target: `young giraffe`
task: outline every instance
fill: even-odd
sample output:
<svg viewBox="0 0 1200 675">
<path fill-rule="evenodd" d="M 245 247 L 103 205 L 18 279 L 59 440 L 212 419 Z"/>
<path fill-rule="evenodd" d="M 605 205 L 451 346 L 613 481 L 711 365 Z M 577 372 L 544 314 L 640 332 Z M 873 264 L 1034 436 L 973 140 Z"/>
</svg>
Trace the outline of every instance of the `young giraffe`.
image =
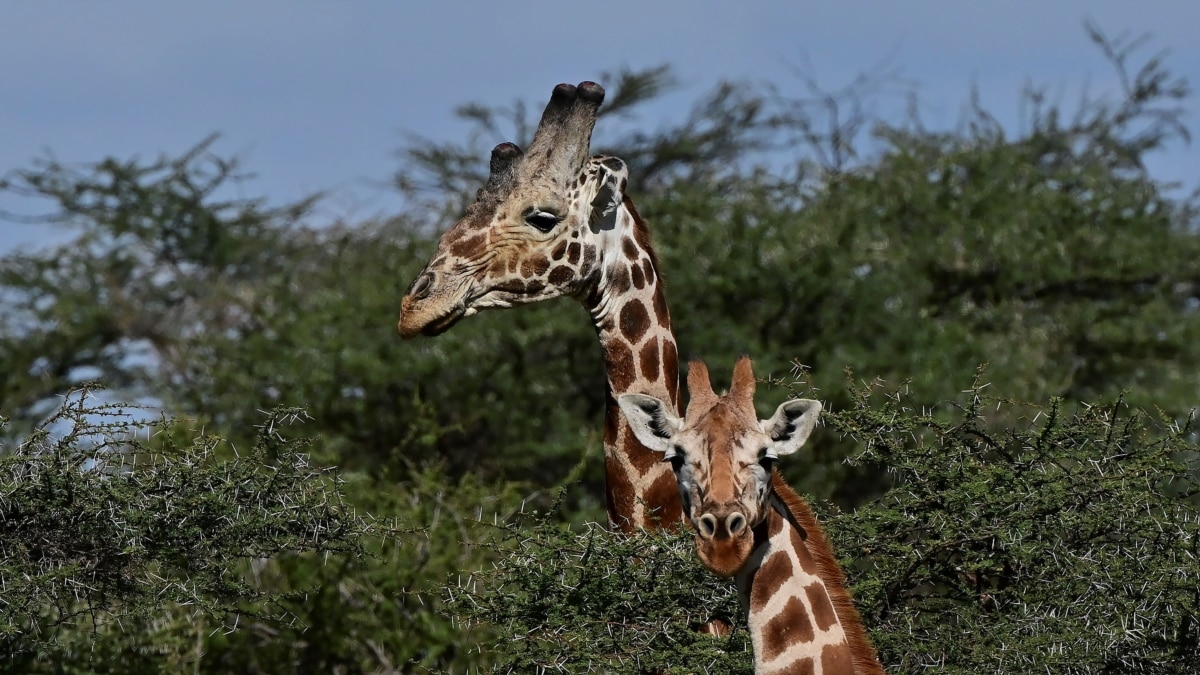
<svg viewBox="0 0 1200 675">
<path fill-rule="evenodd" d="M 823 408 L 818 401 L 802 399 L 783 402 L 770 420 L 757 420 L 753 401 L 755 382 L 750 359 L 744 356 L 735 366 L 730 393 L 720 398 L 713 392 L 705 363 L 691 362 L 688 377 L 690 400 L 684 420 L 677 416 L 672 405 L 652 396 L 626 393 L 618 402 L 638 438 L 648 447 L 664 454 L 675 472 L 684 508 L 696 531 L 695 545 L 702 563 L 719 576 L 735 576 L 753 647 L 756 673 L 808 673 L 819 675 L 883 672 L 844 584 L 844 576 L 810 508 L 773 470 L 777 457 L 795 452 L 807 440 Z"/>
<path fill-rule="evenodd" d="M 614 157 L 587 157 L 597 111 L 604 98 L 604 88 L 590 81 L 578 85 L 560 84 L 554 90 L 527 153 L 510 143 L 499 144 L 492 152 L 489 179 L 463 218 L 442 235 L 437 251 L 403 298 L 398 328 L 404 338 L 442 333 L 462 318 L 488 308 L 504 308 L 568 295 L 581 301 L 592 317 L 603 351 L 607 377 L 607 398 L 604 439 L 607 507 L 611 525 L 625 531 L 682 521 L 682 512 L 672 474 L 656 453 L 642 446 L 631 433 L 617 406 L 616 396 L 633 391 L 654 395 L 676 409 L 679 393 L 677 348 L 648 229 L 625 192 L 628 172 L 624 162 Z"/>
</svg>

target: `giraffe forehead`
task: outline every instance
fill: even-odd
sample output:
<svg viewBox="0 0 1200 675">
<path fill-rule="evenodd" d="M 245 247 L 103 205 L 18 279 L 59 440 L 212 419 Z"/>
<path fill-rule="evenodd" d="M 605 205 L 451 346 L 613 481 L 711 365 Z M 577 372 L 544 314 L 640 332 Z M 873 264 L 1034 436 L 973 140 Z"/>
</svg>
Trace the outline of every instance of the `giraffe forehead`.
<svg viewBox="0 0 1200 675">
<path fill-rule="evenodd" d="M 748 447 L 753 446 L 765 437 L 756 419 L 748 418 L 735 406 L 730 404 L 727 398 L 722 398 L 696 422 L 694 431 L 705 440 L 714 455 L 736 455 L 746 452 Z"/>
<path fill-rule="evenodd" d="M 752 467 L 757 465 L 758 451 L 768 439 L 756 422 L 752 424 L 736 410 L 720 401 L 693 425 L 680 434 L 680 444 L 684 446 L 688 463 L 694 465 L 706 480 L 730 480 L 739 485 L 743 485 L 754 476 Z M 727 467 L 727 471 L 713 470 Z"/>
</svg>

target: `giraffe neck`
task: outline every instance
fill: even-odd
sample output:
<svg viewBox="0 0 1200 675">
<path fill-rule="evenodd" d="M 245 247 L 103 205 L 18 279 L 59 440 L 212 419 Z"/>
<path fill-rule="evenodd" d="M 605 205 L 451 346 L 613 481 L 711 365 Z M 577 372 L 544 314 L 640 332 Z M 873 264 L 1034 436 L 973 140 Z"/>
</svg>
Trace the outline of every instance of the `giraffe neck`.
<svg viewBox="0 0 1200 675">
<path fill-rule="evenodd" d="M 746 566 L 736 576 L 754 651 L 756 673 L 812 673 L 816 675 L 838 675 L 856 673 L 883 673 L 847 591 L 842 573 L 811 510 L 777 475 L 773 475 L 768 515 L 754 530 L 755 548 Z"/>
<path fill-rule="evenodd" d="M 606 479 L 606 497 L 610 524 L 625 532 L 681 522 L 682 508 L 674 475 L 659 453 L 647 449 L 636 439 L 615 400 L 623 393 L 642 393 L 656 396 L 678 408 L 679 388 L 677 348 L 655 255 L 649 242 L 649 232 L 629 199 L 625 198 L 613 229 L 602 233 L 601 262 L 597 279 L 580 297 L 592 318 L 603 350 L 607 383 L 604 442 Z"/>
</svg>

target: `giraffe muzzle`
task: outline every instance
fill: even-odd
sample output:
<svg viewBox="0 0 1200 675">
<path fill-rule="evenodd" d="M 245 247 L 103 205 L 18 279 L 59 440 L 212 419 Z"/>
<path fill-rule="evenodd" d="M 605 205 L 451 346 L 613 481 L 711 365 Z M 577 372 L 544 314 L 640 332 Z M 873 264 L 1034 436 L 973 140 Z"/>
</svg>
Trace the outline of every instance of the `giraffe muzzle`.
<svg viewBox="0 0 1200 675">
<path fill-rule="evenodd" d="M 705 539 L 723 539 L 729 537 L 740 537 L 746 532 L 747 520 L 744 514 L 739 511 L 734 511 L 723 516 L 711 512 L 703 514 L 696 519 L 696 529 L 699 536 Z"/>
<path fill-rule="evenodd" d="M 401 336 L 407 340 L 418 335 L 435 336 L 448 330 L 461 319 L 474 313 L 467 307 L 469 287 L 465 280 L 448 279 L 433 272 L 426 271 L 416 278 L 401 302 L 400 315 L 397 327 Z"/>
</svg>

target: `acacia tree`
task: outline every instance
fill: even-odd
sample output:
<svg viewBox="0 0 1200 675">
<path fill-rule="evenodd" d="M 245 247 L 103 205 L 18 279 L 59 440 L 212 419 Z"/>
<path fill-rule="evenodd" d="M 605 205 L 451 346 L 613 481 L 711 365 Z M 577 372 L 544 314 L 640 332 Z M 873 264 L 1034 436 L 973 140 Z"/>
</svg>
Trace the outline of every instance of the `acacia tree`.
<svg viewBox="0 0 1200 675">
<path fill-rule="evenodd" d="M 1150 417 L 1119 399 L 1082 406 L 1074 413 L 1057 398 L 1044 407 L 1005 400 L 978 380 L 959 397 L 939 409 L 921 409 L 908 390 L 888 391 L 877 384 L 851 388 L 854 406 L 826 418 L 833 429 L 858 439 L 861 451 L 854 459 L 888 467 L 899 487 L 851 514 L 831 513 L 832 539 L 856 578 L 857 601 L 883 659 L 901 673 L 936 668 L 945 672 L 1192 673 L 1200 657 L 1200 527 L 1200 455 L 1193 415 L 1181 422 Z"/>
<path fill-rule="evenodd" d="M 819 513 L 849 580 L 859 610 L 888 672 L 1007 673 L 1194 673 L 1200 656 L 1200 487 L 1200 452 L 1193 420 L 1163 425 L 1120 400 L 1083 407 L 1073 414 L 1057 399 L 1042 407 L 998 398 L 981 378 L 954 400 L 930 409 L 908 386 L 895 388 L 878 381 L 846 387 L 852 406 L 822 415 L 828 431 L 854 439 L 859 450 L 853 460 L 886 466 L 898 486 L 851 513 L 823 506 Z M 569 670 L 644 672 L 746 672 L 752 665 L 745 625 L 737 620 L 728 640 L 697 639 L 691 628 L 715 612 L 737 617 L 734 587 L 700 568 L 687 532 L 632 540 L 596 529 L 580 534 L 544 520 L 510 529 L 511 548 L 499 564 L 447 589 L 452 608 L 466 620 L 496 627 L 498 636 L 479 647 L 494 659 L 495 672 Z M 811 394 L 808 382 L 796 381 L 796 393 Z"/>
<path fill-rule="evenodd" d="M 233 459 L 220 459 L 222 440 L 173 421 L 150 424 L 133 420 L 124 406 L 97 404 L 89 390 L 71 392 L 65 405 L 15 447 L 0 444 L 0 582 L 6 599 L 0 607 L 0 643 L 6 672 L 33 672 L 40 661 L 83 670 L 116 670 L 143 662 L 136 654 L 145 636 L 124 636 L 131 642 L 115 662 L 95 661 L 86 643 L 147 622 L 163 633 L 164 611 L 177 614 L 176 623 L 217 630 L 256 618 L 287 623 L 283 596 L 247 583 L 244 575 L 250 560 L 308 553 L 362 555 L 362 537 L 372 531 L 368 523 L 344 505 L 340 481 L 329 470 L 312 467 L 303 453 L 305 439 L 285 436 L 284 428 L 305 416 L 298 410 L 279 410 L 263 417 L 255 444 Z M 171 640 L 152 650 L 188 652 L 191 640 L 172 645 L 179 635 L 167 635 Z M 180 622 L 186 606 L 190 619 Z"/>
<path fill-rule="evenodd" d="M 525 555 L 519 542 L 482 547 L 498 530 L 474 523 L 483 515 L 546 507 L 559 484 L 572 483 L 548 524 L 601 518 L 599 444 L 603 378 L 589 321 L 579 311 L 544 306 L 475 317 L 435 340 L 400 343 L 392 327 L 403 286 L 427 259 L 440 226 L 468 200 L 482 180 L 487 145 L 528 136 L 522 105 L 463 108 L 480 132 L 470 144 L 412 141 L 396 181 L 414 201 L 393 220 L 318 228 L 305 225 L 309 201 L 274 209 L 261 200 L 225 200 L 238 177 L 237 163 L 216 157 L 208 141 L 179 157 L 147 162 L 108 159 L 79 169 L 48 162 L 8 174 L 4 188 L 50 199 L 50 220 L 74 231 L 76 241 L 55 249 L 0 258 L 0 410 L 12 418 L 5 439 L 25 438 L 53 409 L 52 398 L 86 377 L 101 378 L 114 398 L 141 398 L 187 416 L 231 441 L 215 451 L 224 459 L 253 444 L 262 408 L 305 406 L 314 464 L 340 466 L 348 503 L 396 526 L 401 535 L 366 540 L 373 557 L 272 561 L 265 587 L 273 591 L 321 590 L 286 605 L 297 626 L 257 625 L 228 635 L 204 631 L 202 660 L 171 660 L 219 673 L 241 663 L 253 672 L 477 667 L 492 657 L 460 648 L 471 640 L 444 611 L 438 587 L 457 571 L 482 568 L 515 550 L 536 571 L 541 554 Z M 636 172 L 630 188 L 655 234 L 682 353 L 702 355 L 717 367 L 746 351 L 781 385 L 795 365 L 832 409 L 872 420 L 841 372 L 911 383 L 914 412 L 953 398 L 980 362 L 988 361 L 993 389 L 1017 400 L 1107 398 L 1129 387 L 1127 402 L 1184 420 L 1197 392 L 1197 205 L 1174 198 L 1141 167 L 1144 156 L 1186 135 L 1179 107 L 1187 91 L 1156 58 L 1135 67 L 1127 45 L 1098 39 L 1127 85 L 1118 97 L 1088 101 L 1074 114 L 1026 92 L 1031 112 L 1023 133 L 1001 131 L 976 107 L 954 131 L 927 130 L 914 120 L 873 125 L 854 101 L 861 88 L 834 95 L 730 83 L 710 91 L 680 120 L 653 133 L 636 132 L 638 108 L 671 85 L 667 69 L 614 75 L 597 149 L 624 156 Z M 787 463 L 788 476 L 805 493 L 858 505 L 919 470 L 890 476 L 874 464 L 844 465 L 863 439 L 839 434 L 832 415 L 811 456 Z M 170 640 L 156 633 L 142 643 L 111 641 L 114 650 L 147 655 Z M 1025 439 L 1019 412 L 1004 406 L 993 422 Z M 184 614 L 160 634 L 194 636 Z M 635 604 L 599 594 L 592 607 L 617 609 Z M 888 652 L 905 664 L 911 652 L 880 637 Z M 958 448 L 932 431 L 926 447 Z M 779 146 L 802 159 L 781 169 Z M 876 142 L 869 153 L 857 138 L 870 127 Z M 688 644 L 680 652 L 708 653 L 712 645 Z M 642 641 L 683 640 L 678 630 Z M 1094 424 L 1072 438 L 1098 438 Z M 831 110 L 850 110 L 849 117 L 821 117 Z"/>
</svg>

